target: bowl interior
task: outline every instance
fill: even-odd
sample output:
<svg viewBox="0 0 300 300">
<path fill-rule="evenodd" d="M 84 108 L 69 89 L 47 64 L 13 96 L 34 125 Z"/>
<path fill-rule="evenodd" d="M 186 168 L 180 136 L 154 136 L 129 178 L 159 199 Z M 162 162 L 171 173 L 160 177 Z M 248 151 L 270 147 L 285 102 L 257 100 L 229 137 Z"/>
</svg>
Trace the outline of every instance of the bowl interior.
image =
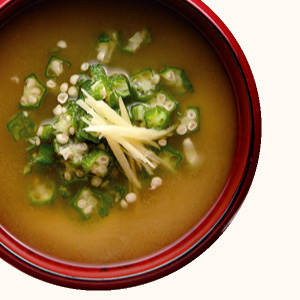
<svg viewBox="0 0 300 300">
<path fill-rule="evenodd" d="M 44 280 L 57 284 L 71 287 L 89 289 L 109 289 L 126 287 L 143 283 L 159 278 L 172 272 L 183 266 L 206 250 L 222 233 L 228 226 L 240 207 L 252 182 L 257 163 L 260 144 L 260 112 L 256 87 L 252 74 L 246 59 L 238 44 L 230 32 L 218 17 L 204 4 L 200 1 L 166 0 L 157 1 L 174 10 L 194 25 L 208 40 L 217 52 L 228 72 L 236 95 L 236 103 L 238 110 L 238 136 L 235 157 L 231 172 L 226 185 L 218 199 L 208 214 L 183 236 L 179 240 L 158 252 L 138 260 L 109 266 L 92 266 L 71 264 L 51 258 L 30 249 L 17 240 L 0 225 L 0 256 L 11 264 L 29 274 Z M 9 20 L 19 12 L 35 3 L 21 0 L 3 1 L 0 5 L 0 26 Z"/>
</svg>

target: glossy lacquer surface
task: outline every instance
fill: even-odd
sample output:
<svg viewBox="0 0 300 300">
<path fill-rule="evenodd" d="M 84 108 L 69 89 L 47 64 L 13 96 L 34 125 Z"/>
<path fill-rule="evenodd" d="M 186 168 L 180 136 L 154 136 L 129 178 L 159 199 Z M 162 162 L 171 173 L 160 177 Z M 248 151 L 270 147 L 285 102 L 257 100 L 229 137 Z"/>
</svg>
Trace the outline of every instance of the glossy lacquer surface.
<svg viewBox="0 0 300 300">
<path fill-rule="evenodd" d="M 239 124 L 238 141 L 235 160 L 228 182 L 218 200 L 207 216 L 177 242 L 159 252 L 139 260 L 120 265 L 98 266 L 89 266 L 73 265 L 53 259 L 32 251 L 13 238 L 10 234 L 0 227 L 0 257 L 19 269 L 33 276 L 51 283 L 74 288 L 85 289 L 112 289 L 128 287 L 148 282 L 159 278 L 177 270 L 193 260 L 209 247 L 222 233 L 231 222 L 244 200 L 252 182 L 258 161 L 261 135 L 261 122 L 260 109 L 257 91 L 254 79 L 247 61 L 239 45 L 228 29 L 223 23 L 205 4 L 200 1 L 165 0 L 159 2 L 173 9 L 188 20 L 204 34 L 218 53 L 229 73 L 236 94 L 239 118 Z M 26 6 L 28 1 L 0 1 L 0 21 L 2 25 L 21 9 Z"/>
</svg>

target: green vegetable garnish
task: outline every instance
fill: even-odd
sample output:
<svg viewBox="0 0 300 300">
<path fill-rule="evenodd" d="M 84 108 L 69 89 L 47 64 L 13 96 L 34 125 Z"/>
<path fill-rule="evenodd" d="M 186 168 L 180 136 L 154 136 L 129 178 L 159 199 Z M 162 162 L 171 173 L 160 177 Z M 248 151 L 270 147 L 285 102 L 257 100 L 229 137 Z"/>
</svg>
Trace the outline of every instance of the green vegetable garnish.
<svg viewBox="0 0 300 300">
<path fill-rule="evenodd" d="M 26 142 L 25 148 L 28 152 L 28 161 L 23 171 L 33 182 L 27 189 L 28 197 L 33 204 L 51 204 L 57 196 L 77 210 L 85 221 L 96 214 L 102 218 L 108 216 L 112 207 L 117 204 L 123 209 L 138 199 L 137 191 L 150 184 L 150 190 L 156 189 L 163 183 L 159 175 L 165 169 L 175 173 L 183 159 L 183 154 L 175 148 L 169 146 L 169 142 L 175 135 L 178 140 L 182 138 L 184 155 L 189 166 L 193 166 L 198 160 L 195 146 L 190 138 L 184 136 L 198 131 L 200 127 L 200 116 L 199 107 L 189 106 L 181 112 L 176 96 L 194 90 L 184 70 L 176 67 L 166 67 L 161 71 L 148 68 L 130 75 L 123 70 L 106 66 L 113 58 L 114 53 L 119 49 L 118 55 L 127 55 L 124 51 L 134 54 L 140 48 L 152 42 L 152 36 L 147 28 L 136 33 L 123 44 L 120 39 L 120 32 L 104 32 L 97 41 L 98 60 L 82 64 L 81 69 L 86 71 L 75 73 L 70 81 L 74 94 L 60 86 L 60 99 L 57 94 L 51 101 L 52 93 L 46 96 L 49 103 L 60 102 L 47 111 L 54 113 L 48 115 L 44 120 L 38 119 L 40 123 L 37 128 L 30 118 L 36 119 L 39 111 L 20 111 L 6 125 L 15 142 Z M 33 73 L 26 77 L 24 90 L 19 108 L 26 109 L 39 108 L 47 90 Z M 46 68 L 45 74 L 47 78 L 55 78 L 56 83 L 63 70 L 71 66 L 70 61 L 52 55 Z"/>
<path fill-rule="evenodd" d="M 64 59 L 56 57 L 57 56 L 52 56 L 49 61 L 45 71 L 45 76 L 48 78 L 55 78 L 62 74 L 64 70 L 64 67 L 68 67 L 68 69 L 71 65 L 72 64 L 68 61 Z"/>
</svg>

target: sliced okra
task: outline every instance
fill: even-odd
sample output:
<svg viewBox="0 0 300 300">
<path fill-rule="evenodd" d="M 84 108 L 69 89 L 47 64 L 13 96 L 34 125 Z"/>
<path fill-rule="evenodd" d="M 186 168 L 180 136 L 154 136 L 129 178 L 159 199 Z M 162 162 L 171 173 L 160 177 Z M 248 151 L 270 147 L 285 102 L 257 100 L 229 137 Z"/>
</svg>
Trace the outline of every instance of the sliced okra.
<svg viewBox="0 0 300 300">
<path fill-rule="evenodd" d="M 63 199 L 67 199 L 71 197 L 71 195 L 72 195 L 70 191 L 66 186 L 62 185 L 58 188 L 58 191 Z"/>
<path fill-rule="evenodd" d="M 137 32 L 132 36 L 129 38 L 125 46 L 122 46 L 120 35 L 118 35 L 118 40 L 122 50 L 127 52 L 133 54 L 140 48 L 143 46 L 150 44 L 152 41 L 152 37 L 150 31 L 147 29 L 149 28 L 143 28 L 142 30 Z"/>
<path fill-rule="evenodd" d="M 104 79 L 104 77 L 100 77 L 96 82 L 91 85 L 91 93 L 90 93 L 92 97 L 96 100 L 102 100 L 106 98 L 107 94 L 107 88 Z"/>
<path fill-rule="evenodd" d="M 158 74 L 156 74 L 152 71 L 153 70 L 149 68 L 147 69 L 139 72 L 131 76 L 130 77 L 131 87 L 135 95 L 138 100 L 144 101 L 153 97 L 157 91 L 159 87 L 159 83 L 157 79 Z"/>
<path fill-rule="evenodd" d="M 168 67 L 168 66 L 163 69 L 160 73 L 161 80 L 163 87 L 167 88 L 169 91 L 176 95 L 182 95 L 186 92 L 193 92 L 193 87 L 188 78 L 186 72 L 182 69 L 175 67 Z"/>
<path fill-rule="evenodd" d="M 170 95 L 167 91 L 163 90 L 160 90 L 150 101 L 151 108 L 152 107 L 154 107 L 158 105 L 164 107 L 167 111 L 171 112 L 175 110 L 177 108 L 178 104 L 178 103 L 174 98 L 174 97 Z"/>
<path fill-rule="evenodd" d="M 118 106 L 118 99 L 115 92 L 114 91 L 111 83 L 108 77 L 106 76 L 101 76 L 99 80 L 94 83 L 91 87 L 91 94 L 96 100 L 100 100 L 105 99 L 105 101 L 110 105 L 108 106 L 114 107 Z"/>
<path fill-rule="evenodd" d="M 64 66 L 66 66 L 69 68 L 71 65 L 72 64 L 68 61 L 64 59 L 54 56 L 52 56 L 49 61 L 46 68 L 45 72 L 45 76 L 48 78 L 55 78 L 59 76 L 64 70 Z"/>
<path fill-rule="evenodd" d="M 97 43 L 98 43 L 97 52 L 98 50 L 97 58 L 99 61 L 105 64 L 109 63 L 111 61 L 113 53 L 114 52 L 117 45 L 117 34 L 118 33 L 114 32 L 112 34 L 104 33 L 102 33 L 99 37 Z"/>
<path fill-rule="evenodd" d="M 72 140 L 71 140 L 66 144 L 62 145 L 57 141 L 56 137 L 53 141 L 53 146 L 54 152 L 58 154 L 59 156 L 63 157 L 64 160 L 67 161 L 74 166 L 81 166 L 82 161 L 83 157 L 87 154 L 89 149 L 87 144 L 85 143 L 78 143 Z"/>
<path fill-rule="evenodd" d="M 148 110 L 144 113 L 144 118 L 147 129 L 148 128 L 162 129 L 166 128 L 170 118 L 170 114 L 167 110 L 160 106 L 155 106 L 155 107 Z"/>
<path fill-rule="evenodd" d="M 158 155 L 162 159 L 169 165 L 173 167 L 175 169 L 177 169 L 179 165 L 182 160 L 182 155 L 180 152 L 169 146 L 166 146 L 162 148 Z"/>
<path fill-rule="evenodd" d="M 45 124 L 40 126 L 37 132 L 37 134 L 43 142 L 50 141 L 54 136 L 55 131 L 52 124 Z"/>
<path fill-rule="evenodd" d="M 99 139 L 98 136 L 94 135 L 93 134 L 93 133 L 88 132 L 83 129 L 89 126 L 84 122 L 84 121 L 80 119 L 78 123 L 78 127 L 76 131 L 75 135 L 78 141 L 82 143 L 88 141 L 95 143 L 93 144 L 97 144 L 99 143 Z M 87 114 L 83 115 L 87 118 L 88 118 L 88 115 Z"/>
<path fill-rule="evenodd" d="M 194 133 L 200 130 L 200 116 L 199 107 L 195 106 L 188 106 L 185 112 L 185 117 L 187 117 L 188 121 L 187 128 L 189 133 Z"/>
<path fill-rule="evenodd" d="M 60 178 L 62 182 L 65 186 L 82 182 L 86 182 L 89 179 L 87 175 L 81 166 L 75 166 L 70 163 L 71 162 L 61 160 L 57 160 L 54 166 L 54 167 Z"/>
<path fill-rule="evenodd" d="M 95 64 L 93 64 L 89 65 L 88 73 L 90 77 L 91 77 L 94 82 L 98 81 L 102 76 L 106 76 L 106 74 L 105 70 L 102 65 L 103 64 L 97 63 Z"/>
<path fill-rule="evenodd" d="M 78 126 L 77 111 L 70 109 L 63 113 L 61 114 L 54 123 L 55 133 L 64 133 L 67 135 L 71 134 L 70 133 L 70 129 L 73 128 L 74 133 L 72 134 L 75 134 L 75 131 Z"/>
<path fill-rule="evenodd" d="M 56 184 L 51 180 L 40 180 L 36 179 L 35 181 L 34 179 L 31 185 L 27 187 L 27 194 L 32 204 L 36 205 L 40 205 L 49 204 L 53 202 L 55 197 L 56 191 Z"/>
<path fill-rule="evenodd" d="M 112 165 L 112 158 L 110 154 L 106 151 L 102 149 L 95 149 L 87 154 L 82 160 L 82 166 L 86 173 L 90 172 L 98 177 L 103 178 L 107 176 L 110 173 Z"/>
<path fill-rule="evenodd" d="M 42 100 L 47 90 L 47 89 L 38 79 L 35 74 L 29 74 L 25 79 L 25 83 L 24 87 L 23 94 L 19 103 L 20 108 L 27 109 L 34 109 L 39 108 Z"/>
<path fill-rule="evenodd" d="M 89 188 L 84 187 L 78 191 L 70 205 L 75 208 L 80 214 L 82 218 L 86 220 L 90 218 L 99 208 L 100 206 L 100 201 L 99 197 L 94 194 Z"/>
<path fill-rule="evenodd" d="M 25 116 L 23 112 L 20 112 L 10 120 L 7 124 L 7 128 L 8 130 L 11 134 L 15 142 L 16 142 L 29 136 L 33 134 L 35 126 L 35 125 L 28 116 Z"/>
<path fill-rule="evenodd" d="M 145 123 L 144 122 L 144 116 L 146 111 L 150 109 L 150 106 L 148 104 L 144 103 L 140 103 L 131 107 L 131 109 L 132 121 L 136 123 L 137 122 Z"/>
<path fill-rule="evenodd" d="M 126 77 L 122 75 L 113 75 L 115 76 L 110 76 L 109 79 L 111 83 L 112 87 L 112 90 L 119 96 L 123 98 L 126 98 L 130 96 L 130 92 Z"/>
<path fill-rule="evenodd" d="M 50 166 L 52 162 L 53 154 L 53 150 L 51 145 L 47 144 L 41 144 L 38 151 L 37 156 L 35 160 L 36 165 L 39 165 Z"/>
<path fill-rule="evenodd" d="M 199 131 L 200 127 L 200 117 L 199 108 L 196 106 L 188 106 L 185 111 L 183 115 L 180 119 L 181 119 L 181 121 L 179 125 L 176 130 L 176 131 L 178 135 L 182 135 L 191 134 L 196 132 Z"/>
</svg>

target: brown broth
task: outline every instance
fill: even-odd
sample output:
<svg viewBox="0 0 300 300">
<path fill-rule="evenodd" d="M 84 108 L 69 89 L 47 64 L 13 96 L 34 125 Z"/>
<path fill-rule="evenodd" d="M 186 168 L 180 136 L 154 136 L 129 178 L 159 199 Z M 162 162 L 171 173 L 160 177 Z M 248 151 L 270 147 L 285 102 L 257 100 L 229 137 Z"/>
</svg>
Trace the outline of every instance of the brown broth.
<svg viewBox="0 0 300 300">
<path fill-rule="evenodd" d="M 36 5 L 15 18 L 0 30 L 0 109 L 1 113 L 0 124 L 0 161 L 1 171 L 0 224 L 14 236 L 33 249 L 62 260 L 93 264 L 114 263 L 139 258 L 159 250 L 177 240 L 203 218 L 215 202 L 224 187 L 233 163 L 237 128 L 237 116 L 234 92 L 228 74 L 216 53 L 205 38 L 193 27 L 175 13 L 158 4 L 146 1 L 50 1 Z M 114 56 L 111 66 L 125 69 L 131 74 L 149 67 L 159 71 L 164 65 L 177 66 L 185 70 L 195 89 L 193 94 L 187 93 L 181 100 L 181 106 L 198 105 L 201 113 L 201 130 L 191 137 L 201 157 L 201 165 L 195 168 L 182 167 L 177 174 L 164 176 L 162 187 L 154 191 L 143 190 L 142 199 L 126 210 L 113 209 L 109 216 L 103 220 L 98 216 L 86 222 L 79 220 L 78 216 L 69 205 L 69 201 L 60 199 L 50 207 L 33 207 L 25 195 L 25 187 L 31 176 L 23 177 L 23 168 L 27 160 L 27 154 L 22 143 L 15 143 L 6 128 L 6 124 L 18 110 L 18 103 L 23 91 L 23 79 L 33 71 L 45 84 L 44 70 L 50 56 L 50 52 L 59 40 L 65 40 L 68 45 L 67 49 L 62 50 L 60 55 L 72 62 L 72 67 L 59 78 L 58 82 L 68 81 L 69 76 L 78 72 L 82 63 L 96 57 L 95 41 L 101 32 L 110 29 L 120 29 L 128 35 L 146 26 L 149 28 L 153 36 L 153 43 L 141 49 L 136 55 L 122 54 Z M 56 103 L 55 93 L 49 92 L 35 117 L 37 123 L 50 114 Z M 20 77 L 20 83 L 16 84 L 10 79 L 14 76 Z"/>
</svg>

